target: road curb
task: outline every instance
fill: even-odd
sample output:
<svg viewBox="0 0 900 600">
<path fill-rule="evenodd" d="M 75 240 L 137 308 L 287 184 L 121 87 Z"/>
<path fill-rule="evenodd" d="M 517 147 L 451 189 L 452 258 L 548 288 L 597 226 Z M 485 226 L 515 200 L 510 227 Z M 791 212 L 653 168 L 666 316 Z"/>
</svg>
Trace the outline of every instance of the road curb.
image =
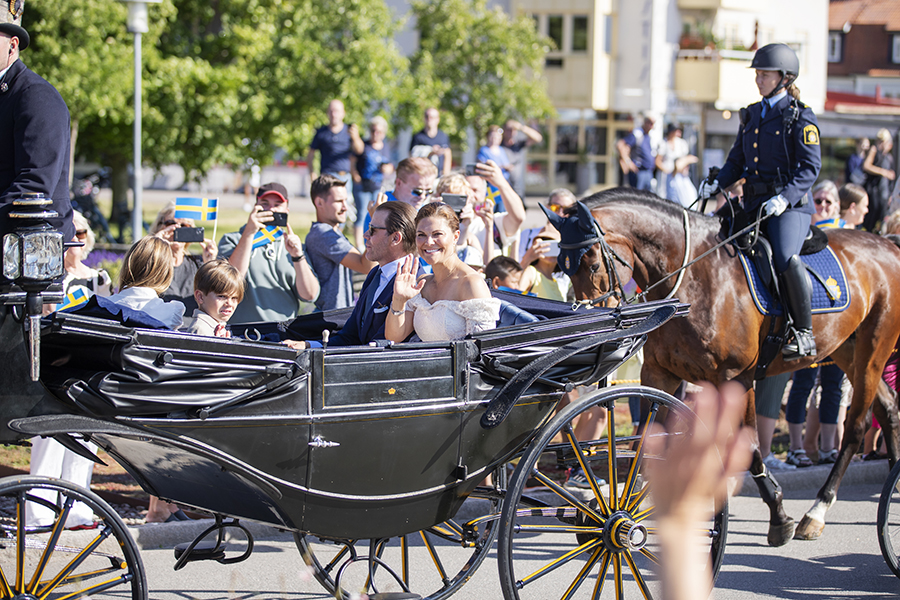
<svg viewBox="0 0 900 600">
<path fill-rule="evenodd" d="M 215 522 L 212 518 L 199 520 L 146 524 L 128 528 L 140 549 L 172 548 L 177 544 L 191 541 Z M 785 493 L 802 490 L 817 489 L 824 483 L 830 471 L 830 465 L 817 466 L 773 473 Z M 866 462 L 860 461 L 852 462 L 842 481 L 842 486 L 865 484 L 882 484 L 889 472 L 887 460 Z M 241 520 L 242 525 L 248 528 L 256 541 L 289 541 L 293 535 L 289 532 L 265 525 Z M 456 522 L 465 522 L 489 511 L 489 501 L 480 499 L 470 499 L 465 502 L 455 518 Z M 758 496 L 757 487 L 748 473 L 737 496 Z M 537 490 L 526 494 L 544 501 L 554 501 L 552 493 Z M 233 543 L 234 555 L 241 553 L 245 547 L 241 534 L 237 534 Z M 587 500 L 588 490 L 569 490 L 578 495 L 583 495 Z"/>
</svg>

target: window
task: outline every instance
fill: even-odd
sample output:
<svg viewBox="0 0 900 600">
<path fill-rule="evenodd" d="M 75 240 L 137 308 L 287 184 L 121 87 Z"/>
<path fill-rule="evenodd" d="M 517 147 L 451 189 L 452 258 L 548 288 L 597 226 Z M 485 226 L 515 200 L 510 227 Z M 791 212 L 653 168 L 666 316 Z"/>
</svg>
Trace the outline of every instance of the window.
<svg viewBox="0 0 900 600">
<path fill-rule="evenodd" d="M 829 32 L 828 41 L 828 57 L 827 59 L 829 63 L 838 63 L 842 61 L 842 48 L 843 34 L 840 32 L 833 31 Z"/>
<path fill-rule="evenodd" d="M 554 43 L 556 47 L 555 49 L 559 51 L 564 50 L 563 39 L 563 15 L 550 15 L 548 18 L 548 36 Z"/>
<path fill-rule="evenodd" d="M 895 64 L 900 64 L 900 34 L 892 34 L 892 45 L 891 62 Z"/>
<path fill-rule="evenodd" d="M 586 52 L 588 49 L 588 16 L 574 16 L 573 19 L 572 42 L 572 52 Z"/>
</svg>

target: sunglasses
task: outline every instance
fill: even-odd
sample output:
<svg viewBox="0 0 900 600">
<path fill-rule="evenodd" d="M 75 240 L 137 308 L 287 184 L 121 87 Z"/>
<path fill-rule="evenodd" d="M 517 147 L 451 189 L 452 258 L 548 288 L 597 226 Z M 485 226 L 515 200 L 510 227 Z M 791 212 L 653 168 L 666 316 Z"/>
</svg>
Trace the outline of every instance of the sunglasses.
<svg viewBox="0 0 900 600">
<path fill-rule="evenodd" d="M 833 205 L 834 203 L 833 201 L 823 198 L 815 198 L 813 202 L 817 205 L 827 204 L 825 205 Z"/>
<path fill-rule="evenodd" d="M 378 226 L 370 225 L 368 229 L 368 236 L 373 237 L 377 231 L 378 230 L 383 230 L 387 231 L 387 227 L 382 227 Z"/>
<path fill-rule="evenodd" d="M 163 223 L 165 227 L 176 225 L 180 227 L 189 227 L 189 225 L 185 223 L 180 223 L 176 221 L 172 220 L 168 220 Z"/>
<path fill-rule="evenodd" d="M 418 197 L 424 197 L 430 196 L 434 193 L 434 189 L 415 188 L 411 190 L 411 194 Z"/>
<path fill-rule="evenodd" d="M 87 230 L 80 230 L 76 231 L 75 236 L 80 239 L 86 239 L 87 235 Z"/>
<path fill-rule="evenodd" d="M 552 203 L 548 205 L 548 207 L 552 212 L 559 213 L 566 210 L 566 209 L 570 207 Z"/>
</svg>

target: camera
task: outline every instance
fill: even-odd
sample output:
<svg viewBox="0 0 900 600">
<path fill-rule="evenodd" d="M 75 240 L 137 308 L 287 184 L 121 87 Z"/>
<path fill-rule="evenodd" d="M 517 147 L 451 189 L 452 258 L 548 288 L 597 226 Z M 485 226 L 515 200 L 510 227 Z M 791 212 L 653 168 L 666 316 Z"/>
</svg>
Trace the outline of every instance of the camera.
<svg viewBox="0 0 900 600">
<path fill-rule="evenodd" d="M 188 243 L 201 242 L 204 240 L 204 227 L 177 227 L 173 233 L 173 241 L 178 242 Z"/>
<path fill-rule="evenodd" d="M 441 197 L 442 202 L 452 208 L 457 215 L 459 215 L 465 207 L 467 202 L 467 195 L 463 194 L 448 194 L 444 193 Z"/>
<path fill-rule="evenodd" d="M 280 212 L 272 212 L 272 221 L 268 224 L 277 227 L 286 227 L 288 224 L 288 213 Z"/>
<path fill-rule="evenodd" d="M 476 170 L 476 165 L 474 164 L 466 164 L 465 167 L 465 176 L 475 176 L 477 175 Z"/>
</svg>

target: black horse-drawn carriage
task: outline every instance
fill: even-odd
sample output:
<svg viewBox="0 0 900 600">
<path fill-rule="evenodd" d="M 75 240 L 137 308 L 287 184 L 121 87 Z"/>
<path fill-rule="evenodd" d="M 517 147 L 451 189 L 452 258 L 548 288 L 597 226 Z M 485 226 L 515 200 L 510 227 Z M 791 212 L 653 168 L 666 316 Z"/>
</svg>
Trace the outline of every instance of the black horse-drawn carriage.
<svg viewBox="0 0 900 600">
<path fill-rule="evenodd" d="M 251 537 L 242 556 L 228 556 L 222 533 L 248 519 L 293 532 L 304 560 L 327 589 L 338 596 L 364 591 L 372 598 L 446 598 L 464 584 L 489 552 L 499 532 L 500 575 L 505 598 L 526 598 L 543 576 L 557 577 L 562 598 L 599 597 L 606 580 L 617 597 L 631 585 L 652 597 L 656 549 L 651 490 L 641 475 L 645 464 L 663 458 L 643 451 L 650 423 L 666 415 L 666 434 L 675 442 L 687 429 L 693 413 L 674 397 L 646 387 L 603 387 L 606 376 L 641 348 L 647 333 L 687 308 L 673 300 L 615 309 L 587 309 L 519 296 L 500 295 L 532 316 L 526 322 L 480 333 L 459 341 L 307 350 L 299 353 L 282 345 L 147 329 L 97 314 L 54 314 L 40 321 L 40 380 L 47 394 L 21 393 L 16 382 L 4 382 L 1 407 L 4 443 L 48 435 L 83 455 L 93 456 L 80 442 L 90 439 L 120 463 L 150 494 L 216 514 L 209 537 L 176 549 L 177 569 L 194 560 L 240 561 L 253 549 Z M 14 477 L 0 480 L 0 499 L 16 509 L 0 526 L 0 598 L 147 597 L 148 589 L 138 550 L 121 520 L 107 504 L 91 492 L 52 478 Z M 3 321 L 3 359 L 24 373 L 28 371 L 21 325 L 8 314 Z M 339 326 L 347 311 L 301 317 L 285 331 L 321 337 L 322 331 Z M 605 436 L 577 439 L 576 419 L 599 405 L 610 409 Z M 721 509 L 706 530 L 710 562 L 717 571 L 724 550 L 727 511 Z M 87 502 L 101 522 L 96 530 L 70 531 L 63 526 L 74 501 Z M 634 397 L 646 402 L 640 431 L 616 418 L 615 403 Z M 57 511 L 52 527 L 26 527 L 26 503 L 38 502 Z M 609 482 L 581 491 L 564 486 L 567 469 L 580 468 Z M 564 392 L 599 381 L 602 387 L 556 412 Z M 408 567 L 416 559 L 434 566 L 434 579 L 414 579 Z M 464 561 L 444 557 L 447 544 L 467 549 Z M 474 515 L 455 519 L 466 502 L 479 508 Z M 56 503 L 37 496 L 46 490 L 59 493 Z"/>
</svg>

